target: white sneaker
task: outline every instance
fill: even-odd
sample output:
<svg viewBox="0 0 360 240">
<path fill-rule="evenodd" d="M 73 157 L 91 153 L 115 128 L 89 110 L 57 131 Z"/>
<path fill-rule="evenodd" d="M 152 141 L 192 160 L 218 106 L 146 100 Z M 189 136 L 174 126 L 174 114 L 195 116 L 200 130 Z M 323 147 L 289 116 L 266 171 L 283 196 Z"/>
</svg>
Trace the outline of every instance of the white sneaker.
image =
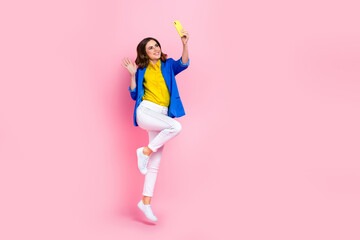
<svg viewBox="0 0 360 240">
<path fill-rule="evenodd" d="M 149 156 L 145 155 L 143 152 L 144 147 L 140 147 L 142 148 L 138 148 L 137 151 L 138 167 L 141 173 L 145 175 L 147 172 L 147 165 L 149 160 Z"/>
<path fill-rule="evenodd" d="M 156 221 L 158 220 L 152 211 L 151 206 L 152 205 L 145 205 L 141 199 L 140 201 L 137 205 L 141 211 L 145 214 L 146 217 L 152 221 Z"/>
</svg>

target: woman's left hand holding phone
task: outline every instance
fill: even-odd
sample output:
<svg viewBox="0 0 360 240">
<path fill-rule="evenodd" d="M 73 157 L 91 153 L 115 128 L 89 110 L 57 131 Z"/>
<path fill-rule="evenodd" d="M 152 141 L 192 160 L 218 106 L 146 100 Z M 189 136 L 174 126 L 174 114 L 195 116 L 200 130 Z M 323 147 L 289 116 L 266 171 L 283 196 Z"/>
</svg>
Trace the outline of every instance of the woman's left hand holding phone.
<svg viewBox="0 0 360 240">
<path fill-rule="evenodd" d="M 181 35 L 182 33 L 183 37 L 181 37 L 181 39 L 184 45 L 186 45 L 188 41 L 189 37 L 189 33 L 184 29 L 181 29 Z"/>
</svg>

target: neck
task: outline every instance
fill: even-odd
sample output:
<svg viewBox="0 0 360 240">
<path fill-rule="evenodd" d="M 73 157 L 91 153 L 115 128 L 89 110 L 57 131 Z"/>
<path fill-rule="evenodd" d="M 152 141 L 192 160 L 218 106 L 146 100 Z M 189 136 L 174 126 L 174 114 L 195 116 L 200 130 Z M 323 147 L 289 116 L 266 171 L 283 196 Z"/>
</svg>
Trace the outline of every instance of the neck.
<svg viewBox="0 0 360 240">
<path fill-rule="evenodd" d="M 161 59 L 156 59 L 154 60 L 149 60 L 154 64 L 152 65 L 156 65 L 156 63 Z"/>
</svg>

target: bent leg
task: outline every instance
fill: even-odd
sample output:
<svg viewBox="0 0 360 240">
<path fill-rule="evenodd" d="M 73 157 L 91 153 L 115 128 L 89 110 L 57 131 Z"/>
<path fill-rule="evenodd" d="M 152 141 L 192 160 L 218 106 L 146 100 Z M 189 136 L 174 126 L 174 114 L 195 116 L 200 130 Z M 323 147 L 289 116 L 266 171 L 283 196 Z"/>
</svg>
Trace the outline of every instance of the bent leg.
<svg viewBox="0 0 360 240">
<path fill-rule="evenodd" d="M 180 133 L 182 127 L 180 123 L 174 119 L 166 115 L 154 111 L 145 107 L 138 107 L 136 115 L 137 122 L 140 127 L 149 131 L 158 131 L 159 133 L 150 141 L 148 146 L 153 152 L 157 152 L 165 143 Z"/>
</svg>

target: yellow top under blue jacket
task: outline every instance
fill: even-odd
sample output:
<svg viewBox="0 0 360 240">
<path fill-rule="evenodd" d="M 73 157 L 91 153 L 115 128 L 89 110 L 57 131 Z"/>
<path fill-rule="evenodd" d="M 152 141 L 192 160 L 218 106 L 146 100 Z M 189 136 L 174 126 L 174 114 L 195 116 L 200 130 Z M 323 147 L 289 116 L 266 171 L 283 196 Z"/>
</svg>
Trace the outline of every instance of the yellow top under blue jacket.
<svg viewBox="0 0 360 240">
<path fill-rule="evenodd" d="M 168 107 L 170 103 L 170 93 L 167 86 L 161 71 L 161 60 L 157 60 L 159 61 L 154 65 L 150 60 L 145 72 L 143 85 L 144 87 L 144 95 L 142 99 L 143 100 L 147 100 L 153 102 L 162 106 Z"/>
<path fill-rule="evenodd" d="M 184 70 L 189 66 L 190 59 L 188 59 L 187 63 L 182 63 L 182 58 L 175 60 L 173 58 L 169 58 L 164 62 L 160 63 L 162 75 L 165 81 L 167 87 L 170 93 L 170 103 L 168 109 L 168 116 L 173 118 L 176 117 L 180 117 L 185 115 L 185 111 L 181 101 L 175 78 L 175 76 Z M 135 77 L 136 82 L 136 86 L 133 90 L 129 85 L 129 90 L 131 98 L 135 101 L 135 105 L 133 117 L 134 125 L 138 126 L 136 119 L 136 113 L 137 109 L 140 104 L 145 93 L 144 86 L 144 79 L 145 73 L 148 67 L 143 68 L 138 68 Z"/>
</svg>

